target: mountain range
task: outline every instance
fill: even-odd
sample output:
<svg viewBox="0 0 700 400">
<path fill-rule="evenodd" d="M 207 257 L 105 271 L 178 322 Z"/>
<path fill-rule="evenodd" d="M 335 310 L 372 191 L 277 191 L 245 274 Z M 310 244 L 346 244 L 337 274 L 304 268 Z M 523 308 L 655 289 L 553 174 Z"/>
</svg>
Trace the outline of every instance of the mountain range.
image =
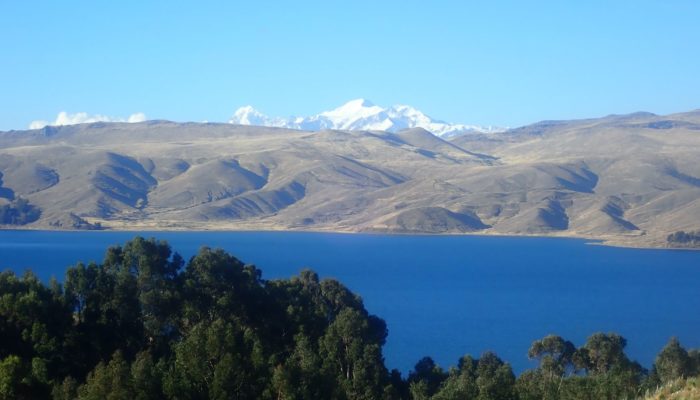
<svg viewBox="0 0 700 400">
<path fill-rule="evenodd" d="M 642 113 L 566 121 L 545 121 L 503 132 L 473 133 L 445 139 L 417 127 L 394 132 L 378 130 L 301 130 L 221 123 L 178 123 L 158 120 L 133 123 L 100 122 L 20 131 L 0 132 L 0 220 L 6 228 L 53 229 L 89 229 L 302 230 L 352 232 L 565 236 L 590 238 L 626 246 L 668 246 L 667 236 L 678 231 L 700 232 L 700 110 L 664 116 Z"/>
<path fill-rule="evenodd" d="M 421 127 L 438 136 L 447 138 L 469 133 L 488 133 L 501 132 L 507 129 L 490 126 L 486 127 L 471 125 L 453 124 L 434 119 L 413 107 L 405 105 L 397 105 L 387 108 L 380 107 L 365 99 L 357 99 L 348 102 L 333 110 L 306 117 L 269 117 L 250 106 L 240 107 L 234 114 L 228 122 L 235 124 L 286 128 L 299 130 L 316 131 L 325 129 L 379 131 L 396 132 L 405 129 Z"/>
</svg>

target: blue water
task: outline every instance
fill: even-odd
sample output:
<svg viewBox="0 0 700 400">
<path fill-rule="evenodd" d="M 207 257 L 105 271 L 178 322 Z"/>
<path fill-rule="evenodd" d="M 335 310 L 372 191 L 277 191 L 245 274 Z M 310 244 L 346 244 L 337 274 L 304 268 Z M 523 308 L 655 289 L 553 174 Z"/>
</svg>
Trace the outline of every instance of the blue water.
<svg viewBox="0 0 700 400">
<path fill-rule="evenodd" d="M 671 335 L 677 336 L 686 347 L 700 347 L 700 252 L 684 251 L 626 249 L 587 245 L 585 241 L 570 239 L 453 236 L 410 236 L 329 234 L 325 233 L 231 232 L 147 232 L 140 235 L 166 240 L 187 259 L 202 245 L 223 248 L 246 262 L 257 264 L 267 279 L 293 276 L 305 267 L 311 267 L 322 277 L 336 278 L 361 295 L 369 311 L 385 319 L 390 330 L 384 353 L 388 367 L 408 371 L 421 356 L 430 355 L 442 366 L 454 365 L 463 354 L 479 355 L 486 350 L 493 350 L 520 371 L 533 365 L 526 356 L 530 342 L 554 332 L 581 346 L 589 334 L 599 331 L 619 333 L 628 339 L 627 353 L 647 367 Z M 125 232 L 70 232 L 0 231 L 0 269 L 10 268 L 20 272 L 29 267 L 45 281 L 54 276 L 61 280 L 66 267 L 80 261 L 100 261 L 107 246 L 125 242 L 136 234 Z"/>
</svg>

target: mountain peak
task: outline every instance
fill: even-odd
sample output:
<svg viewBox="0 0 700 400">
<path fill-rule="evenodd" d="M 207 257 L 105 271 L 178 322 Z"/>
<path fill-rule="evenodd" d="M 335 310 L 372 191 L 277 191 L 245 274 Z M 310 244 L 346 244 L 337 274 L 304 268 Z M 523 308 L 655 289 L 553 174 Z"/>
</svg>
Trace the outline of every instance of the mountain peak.
<svg viewBox="0 0 700 400">
<path fill-rule="evenodd" d="M 266 121 L 267 117 L 263 114 L 258 111 L 254 108 L 249 105 L 248 106 L 244 106 L 237 109 L 232 117 L 229 122 L 232 123 L 244 125 L 266 125 Z"/>
<path fill-rule="evenodd" d="M 397 105 L 387 108 L 380 107 L 365 98 L 359 98 L 347 102 L 337 108 L 307 117 L 271 118 L 259 112 L 250 106 L 240 107 L 228 122 L 236 124 L 270 126 L 313 131 L 328 129 L 351 130 L 377 130 L 393 132 L 411 128 L 422 128 L 437 136 L 446 137 L 456 136 L 469 133 L 487 133 L 500 132 L 506 130 L 500 128 L 475 126 L 471 125 L 453 124 L 434 119 L 413 107 L 406 105 Z"/>
</svg>

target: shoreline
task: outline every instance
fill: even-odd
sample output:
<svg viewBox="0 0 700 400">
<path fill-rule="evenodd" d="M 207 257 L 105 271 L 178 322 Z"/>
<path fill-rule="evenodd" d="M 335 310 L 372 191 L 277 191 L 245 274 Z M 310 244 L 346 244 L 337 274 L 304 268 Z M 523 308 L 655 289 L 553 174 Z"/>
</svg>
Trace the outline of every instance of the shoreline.
<svg viewBox="0 0 700 400">
<path fill-rule="evenodd" d="M 26 231 L 72 233 L 89 233 L 130 232 L 134 233 L 147 232 L 164 232 L 175 233 L 179 232 L 218 233 L 234 232 L 241 233 L 272 233 L 276 232 L 295 233 L 325 233 L 355 235 L 374 235 L 431 237 L 440 236 L 467 236 L 490 237 L 519 238 L 551 238 L 581 240 L 585 240 L 587 245 L 646 250 L 667 250 L 700 251 L 700 248 L 686 247 L 667 247 L 656 241 L 643 241 L 646 243 L 636 243 L 629 239 L 642 237 L 643 236 L 617 237 L 598 237 L 587 235 L 554 233 L 556 234 L 528 234 L 489 232 L 446 232 L 442 233 L 420 232 L 384 231 L 372 230 L 338 229 L 304 229 L 285 227 L 244 226 L 230 227 L 215 226 L 208 228 L 197 226 L 156 226 L 144 225 L 128 227 L 122 225 L 112 226 L 108 225 L 101 229 L 53 229 L 49 227 L 22 227 L 0 228 L 3 231 Z"/>
</svg>

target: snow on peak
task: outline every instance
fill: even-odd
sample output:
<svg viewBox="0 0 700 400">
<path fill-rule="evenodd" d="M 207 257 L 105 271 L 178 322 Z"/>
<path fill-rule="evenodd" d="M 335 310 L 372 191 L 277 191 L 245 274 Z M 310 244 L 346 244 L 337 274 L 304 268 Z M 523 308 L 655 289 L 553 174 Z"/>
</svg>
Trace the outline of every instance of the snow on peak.
<svg viewBox="0 0 700 400">
<path fill-rule="evenodd" d="M 249 125 L 265 124 L 266 120 L 266 116 L 255 109 L 251 106 L 246 106 L 238 109 L 234 114 L 230 122 L 235 123 Z"/>
<path fill-rule="evenodd" d="M 282 127 L 287 127 L 287 121 L 279 118 L 271 118 L 260 112 L 251 106 L 250 105 L 238 108 L 229 121 L 229 123 L 243 125 L 269 126 Z"/>
<path fill-rule="evenodd" d="M 359 130 L 376 129 L 384 130 L 388 125 L 381 122 L 386 119 L 382 114 L 386 111 L 382 108 L 364 99 L 357 99 L 348 102 L 341 106 L 333 110 L 320 113 L 319 116 L 327 119 L 332 122 L 333 129 Z"/>
<path fill-rule="evenodd" d="M 314 131 L 325 129 L 356 130 L 378 130 L 394 132 L 404 129 L 419 127 L 423 128 L 438 136 L 449 137 L 470 133 L 489 133 L 500 132 L 506 129 L 501 128 L 456 124 L 451 124 L 433 119 L 420 111 L 408 105 L 397 105 L 387 108 L 382 108 L 365 99 L 360 98 L 348 102 L 335 109 L 323 112 L 319 114 L 307 117 L 271 118 L 261 113 L 250 106 L 240 107 L 228 122 L 235 124 L 267 126 Z"/>
</svg>

